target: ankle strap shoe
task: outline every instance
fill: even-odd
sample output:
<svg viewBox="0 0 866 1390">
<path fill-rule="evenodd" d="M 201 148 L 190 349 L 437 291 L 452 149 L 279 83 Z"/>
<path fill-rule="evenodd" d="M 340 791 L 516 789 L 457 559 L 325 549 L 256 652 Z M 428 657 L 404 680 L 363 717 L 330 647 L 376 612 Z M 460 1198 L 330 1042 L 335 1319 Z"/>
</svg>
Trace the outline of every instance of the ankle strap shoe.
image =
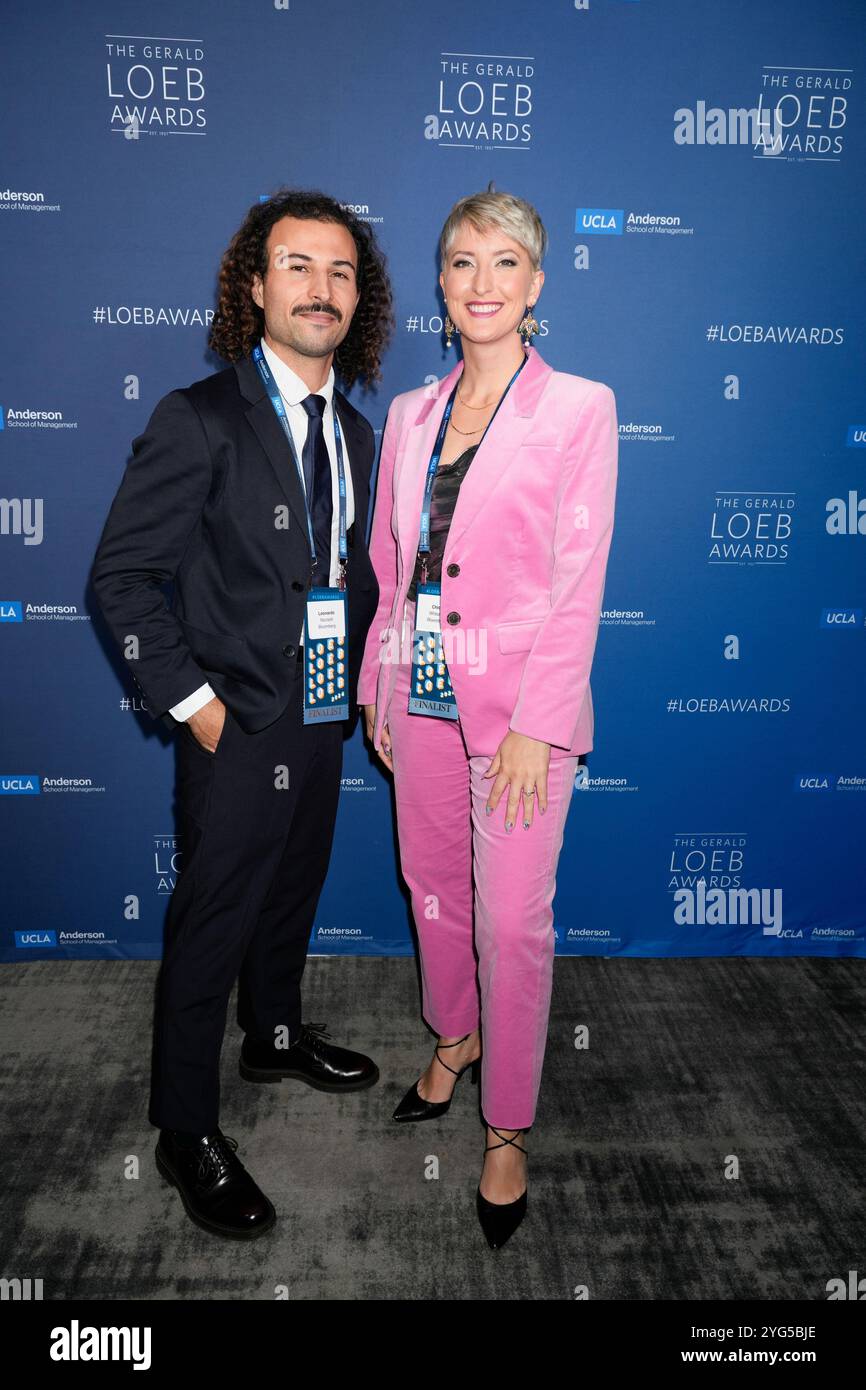
<svg viewBox="0 0 866 1390">
<path fill-rule="evenodd" d="M 417 1080 L 400 1102 L 393 1114 L 393 1120 L 401 1122 L 421 1121 L 436 1118 L 448 1112 L 453 1096 L 442 1102 L 432 1102 L 424 1099 L 418 1092 Z M 438 1055 L 440 1048 L 446 1049 L 458 1046 L 467 1040 L 470 1035 L 465 1036 L 452 1044 L 437 1044 L 434 1054 L 439 1063 L 459 1079 L 468 1068 L 472 1084 L 477 1084 L 480 1070 L 481 1058 L 476 1059 L 458 1071 L 450 1066 Z"/>
<path fill-rule="evenodd" d="M 527 1193 L 526 1189 L 515 1201 L 506 1204 L 492 1203 L 481 1194 L 479 1185 L 476 1195 L 476 1207 L 478 1218 L 490 1248 L 497 1249 L 504 1245 L 523 1220 L 527 1210 Z M 496 1126 L 489 1126 L 502 1142 L 486 1146 L 484 1152 L 505 1147 L 506 1144 L 511 1144 L 525 1154 L 525 1149 L 516 1144 L 516 1139 L 526 1131 L 519 1128 L 511 1139 L 500 1133 Z"/>
</svg>

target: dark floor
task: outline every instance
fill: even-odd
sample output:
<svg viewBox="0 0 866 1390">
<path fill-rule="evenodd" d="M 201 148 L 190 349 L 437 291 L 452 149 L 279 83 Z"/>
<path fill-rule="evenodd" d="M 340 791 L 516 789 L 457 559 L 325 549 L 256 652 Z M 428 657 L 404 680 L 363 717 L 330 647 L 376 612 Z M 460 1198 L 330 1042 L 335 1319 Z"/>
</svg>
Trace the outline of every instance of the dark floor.
<svg viewBox="0 0 866 1390">
<path fill-rule="evenodd" d="M 256 1087 L 236 1073 L 240 1040 L 232 1006 L 223 1057 L 223 1131 L 239 1140 L 239 1155 L 278 1209 L 278 1226 L 254 1243 L 224 1241 L 195 1228 L 153 1165 L 155 1133 L 146 1118 L 154 962 L 44 961 L 0 968 L 4 1126 L 0 1276 L 44 1279 L 44 1299 L 272 1299 L 283 1284 L 290 1299 L 573 1299 L 582 1287 L 594 1300 L 826 1299 L 827 1280 L 866 1270 L 866 1073 L 863 1032 L 866 968 L 854 959 L 558 959 L 540 1108 L 530 1137 L 530 1200 L 527 1218 L 505 1249 L 489 1252 L 473 1211 L 483 1140 L 475 1090 L 464 1076 L 447 1117 L 404 1127 L 390 1121 L 392 1108 L 428 1062 L 433 1043 L 419 1017 L 416 967 L 413 959 L 311 959 L 305 978 L 305 1019 L 327 1024 L 334 1040 L 372 1054 L 382 1077 L 372 1090 L 342 1097 L 315 1092 L 298 1081 Z M 589 1026 L 589 1049 L 574 1049 L 579 1025 Z M 439 1180 L 424 1177 L 430 1155 L 439 1159 Z M 133 1157 L 141 1163 L 137 1180 L 124 1175 Z M 739 1177 L 725 1177 L 733 1155 Z"/>
</svg>

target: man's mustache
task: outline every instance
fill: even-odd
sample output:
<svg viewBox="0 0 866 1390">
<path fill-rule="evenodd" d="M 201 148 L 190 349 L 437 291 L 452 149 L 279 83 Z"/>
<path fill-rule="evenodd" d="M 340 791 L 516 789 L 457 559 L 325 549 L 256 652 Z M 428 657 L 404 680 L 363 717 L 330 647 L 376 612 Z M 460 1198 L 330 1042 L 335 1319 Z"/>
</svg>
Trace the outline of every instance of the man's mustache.
<svg viewBox="0 0 866 1390">
<path fill-rule="evenodd" d="M 323 302 L 296 307 L 292 314 L 298 314 L 309 312 L 330 313 L 340 322 L 342 318 L 342 314 L 336 305 Z"/>
</svg>

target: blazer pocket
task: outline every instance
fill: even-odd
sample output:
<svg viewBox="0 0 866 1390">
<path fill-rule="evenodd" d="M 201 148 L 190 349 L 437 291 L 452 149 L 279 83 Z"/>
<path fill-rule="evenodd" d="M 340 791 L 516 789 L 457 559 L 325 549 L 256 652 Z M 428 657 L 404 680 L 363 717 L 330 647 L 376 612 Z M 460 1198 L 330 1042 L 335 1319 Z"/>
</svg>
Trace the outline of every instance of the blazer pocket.
<svg viewBox="0 0 866 1390">
<path fill-rule="evenodd" d="M 236 675 L 243 679 L 248 663 L 248 644 L 245 638 L 223 633 L 215 633 L 198 627 L 182 618 L 178 617 L 194 659 L 207 669 L 227 675 Z"/>
<path fill-rule="evenodd" d="M 497 625 L 497 634 L 499 649 L 504 654 L 518 652 L 531 649 L 543 619 L 512 622 Z"/>
</svg>

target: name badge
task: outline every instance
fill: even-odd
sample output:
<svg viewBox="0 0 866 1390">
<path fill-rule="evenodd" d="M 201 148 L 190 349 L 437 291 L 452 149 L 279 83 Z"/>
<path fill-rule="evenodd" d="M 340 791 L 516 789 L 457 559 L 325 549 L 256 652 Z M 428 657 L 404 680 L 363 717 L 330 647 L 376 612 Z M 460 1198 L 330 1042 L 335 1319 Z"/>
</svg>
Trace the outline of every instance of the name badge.
<svg viewBox="0 0 866 1390">
<path fill-rule="evenodd" d="M 307 595 L 304 628 L 304 689 L 303 722 L 309 724 L 347 719 L 349 714 L 348 703 L 348 672 L 346 652 L 347 630 L 347 596 L 345 591 L 328 588 L 313 588 Z"/>
<path fill-rule="evenodd" d="M 412 643 L 412 665 L 408 712 L 452 720 L 457 720 L 459 716 L 442 646 L 440 618 L 440 583 L 429 583 L 417 585 L 415 620 Z"/>
</svg>

